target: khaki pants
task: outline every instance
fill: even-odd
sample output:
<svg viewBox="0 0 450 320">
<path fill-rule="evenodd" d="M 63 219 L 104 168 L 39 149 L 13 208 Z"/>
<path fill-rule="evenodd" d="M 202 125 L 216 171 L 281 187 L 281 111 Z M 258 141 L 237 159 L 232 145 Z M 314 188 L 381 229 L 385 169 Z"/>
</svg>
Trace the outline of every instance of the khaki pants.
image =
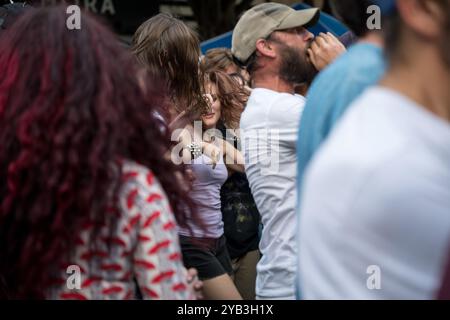
<svg viewBox="0 0 450 320">
<path fill-rule="evenodd" d="M 256 273 L 256 266 L 261 256 L 259 250 L 254 250 L 256 251 L 251 251 L 245 254 L 243 257 L 232 260 L 233 271 L 234 271 L 233 279 L 236 287 L 244 300 L 255 300 Z"/>
</svg>

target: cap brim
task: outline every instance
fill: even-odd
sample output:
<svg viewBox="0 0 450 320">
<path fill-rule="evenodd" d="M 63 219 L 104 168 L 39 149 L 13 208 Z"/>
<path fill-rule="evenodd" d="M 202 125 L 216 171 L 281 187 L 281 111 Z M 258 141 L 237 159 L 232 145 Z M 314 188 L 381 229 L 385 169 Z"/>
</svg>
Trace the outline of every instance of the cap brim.
<svg viewBox="0 0 450 320">
<path fill-rule="evenodd" d="M 307 9 L 296 11 L 291 13 L 282 21 L 277 30 L 289 29 L 303 26 L 304 27 L 309 27 L 316 24 L 318 22 L 320 15 L 320 10 L 317 8 L 310 8 L 312 9 Z"/>
</svg>

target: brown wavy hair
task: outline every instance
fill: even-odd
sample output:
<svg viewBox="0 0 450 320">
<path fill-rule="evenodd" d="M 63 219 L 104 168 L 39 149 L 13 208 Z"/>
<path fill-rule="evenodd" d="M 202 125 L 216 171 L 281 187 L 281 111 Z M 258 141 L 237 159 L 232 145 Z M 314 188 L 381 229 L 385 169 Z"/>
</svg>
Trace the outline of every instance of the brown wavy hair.
<svg viewBox="0 0 450 320">
<path fill-rule="evenodd" d="M 210 71 L 205 73 L 205 82 L 210 82 L 216 86 L 218 98 L 221 104 L 221 122 L 228 128 L 237 129 L 239 126 L 240 118 L 249 97 L 249 93 L 238 80 L 222 71 L 216 71 Z"/>
<path fill-rule="evenodd" d="M 203 97 L 203 88 L 201 82 L 201 76 L 199 72 L 200 46 L 197 34 L 180 20 L 168 14 L 161 13 L 144 22 L 138 29 L 134 35 L 132 42 L 132 51 L 141 65 L 148 69 L 152 74 L 156 74 L 165 79 L 167 87 L 171 95 L 173 107 L 178 114 L 184 111 L 188 111 L 188 113 L 199 115 L 207 110 L 208 106 Z"/>
<path fill-rule="evenodd" d="M 201 68 L 204 72 L 216 70 L 222 71 L 226 71 L 230 66 L 235 66 L 236 70 L 240 70 L 240 67 L 234 62 L 232 54 L 230 49 L 226 48 L 214 48 L 207 51 L 205 55 L 202 57 L 201 64 Z"/>
</svg>

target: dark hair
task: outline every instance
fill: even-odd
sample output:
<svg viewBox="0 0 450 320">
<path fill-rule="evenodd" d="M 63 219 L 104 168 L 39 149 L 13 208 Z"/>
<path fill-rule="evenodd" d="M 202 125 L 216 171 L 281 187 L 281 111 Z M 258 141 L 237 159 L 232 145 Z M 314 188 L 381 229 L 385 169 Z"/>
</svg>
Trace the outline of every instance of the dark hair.
<svg viewBox="0 0 450 320">
<path fill-rule="evenodd" d="M 341 19 L 344 24 L 358 37 L 364 36 L 369 30 L 366 23 L 369 16 L 366 9 L 374 3 L 369 0 L 338 0 L 336 1 L 331 1 L 329 2 L 333 12 L 337 18 Z"/>
<path fill-rule="evenodd" d="M 203 91 L 199 69 L 200 49 L 198 35 L 182 21 L 164 13 L 161 13 L 144 22 L 138 29 L 135 34 L 132 41 L 132 50 L 140 63 L 154 74 L 162 76 L 165 80 L 171 95 L 174 108 L 179 113 L 186 111 L 196 114 L 200 114 L 207 110 L 208 106 L 202 95 Z"/>
<path fill-rule="evenodd" d="M 65 7 L 35 9 L 24 14 L 8 32 L 8 36 L 0 38 L 0 274 L 0 285 L 9 298 L 41 298 L 50 278 L 51 268 L 69 256 L 83 224 L 91 220 L 96 226 L 113 225 L 117 217 L 107 212 L 106 208 L 115 202 L 121 181 L 121 159 L 128 159 L 150 168 L 157 177 L 168 196 L 179 225 L 185 225 L 185 216 L 191 212 L 190 201 L 177 176 L 179 169 L 162 156 L 170 149 L 170 134 L 166 124 L 158 119 L 159 105 L 164 99 L 163 91 L 156 85 L 158 80 L 146 79 L 148 86 L 144 92 L 138 79 L 135 60 L 110 31 L 87 14 L 82 15 L 82 29 L 71 31 L 67 29 Z M 95 231 L 90 242 L 94 247 L 97 239 Z"/>
<path fill-rule="evenodd" d="M 33 8 L 25 3 L 21 2 L 15 2 L 17 3 L 12 3 L 6 4 L 0 7 L 0 35 L 2 31 L 3 30 L 8 29 L 18 18 L 22 14 L 27 10 L 31 8 Z"/>
</svg>

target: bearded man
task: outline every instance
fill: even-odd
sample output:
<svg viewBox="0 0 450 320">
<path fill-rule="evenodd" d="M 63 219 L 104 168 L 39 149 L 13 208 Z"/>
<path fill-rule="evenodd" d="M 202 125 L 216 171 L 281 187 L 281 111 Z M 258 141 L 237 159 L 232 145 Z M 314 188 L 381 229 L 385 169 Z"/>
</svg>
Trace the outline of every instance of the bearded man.
<svg viewBox="0 0 450 320">
<path fill-rule="evenodd" d="M 263 3 L 250 9 L 241 17 L 234 30 L 232 42 L 232 52 L 235 59 L 245 66 L 251 77 L 252 92 L 241 118 L 240 125 L 246 171 L 252 193 L 261 216 L 263 226 L 260 245 L 262 257 L 257 266 L 256 295 L 258 299 L 295 299 L 295 271 L 297 251 L 295 242 L 296 168 L 296 144 L 299 121 L 305 102 L 305 97 L 294 93 L 297 86 L 310 83 L 317 72 L 306 54 L 315 36 L 305 28 L 318 22 L 320 11 L 315 8 L 297 11 L 285 5 L 274 3 Z"/>
</svg>

